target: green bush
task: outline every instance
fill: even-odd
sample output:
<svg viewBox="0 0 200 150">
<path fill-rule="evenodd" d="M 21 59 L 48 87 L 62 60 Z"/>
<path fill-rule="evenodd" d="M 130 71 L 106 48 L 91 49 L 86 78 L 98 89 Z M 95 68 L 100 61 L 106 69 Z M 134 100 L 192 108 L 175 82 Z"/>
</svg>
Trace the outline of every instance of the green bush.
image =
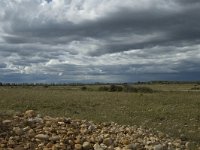
<svg viewBox="0 0 200 150">
<path fill-rule="evenodd" d="M 125 85 L 123 90 L 125 91 L 123 92 L 138 92 L 138 89 L 129 85 Z"/>
<path fill-rule="evenodd" d="M 153 93 L 154 92 L 153 89 L 152 89 L 148 87 L 137 87 L 138 92 L 143 93 Z"/>
<path fill-rule="evenodd" d="M 105 86 L 100 86 L 98 89 L 98 91 L 109 91 L 109 87 Z"/>
<path fill-rule="evenodd" d="M 123 87 L 121 86 L 116 85 L 112 84 L 113 85 L 110 85 L 109 91 L 112 92 L 117 92 L 115 91 L 119 92 L 123 90 Z"/>
<path fill-rule="evenodd" d="M 47 88 L 50 87 L 46 84 L 42 86 L 45 88 Z"/>
<path fill-rule="evenodd" d="M 127 92 L 142 93 L 152 93 L 153 91 L 151 88 L 147 87 L 135 87 L 128 85 L 126 85 L 122 86 L 113 84 L 108 87 L 109 86 L 100 86 L 98 89 L 98 91 L 103 91 L 116 92 L 120 92 L 122 91 Z"/>
<path fill-rule="evenodd" d="M 124 86 L 124 90 L 125 92 L 129 92 L 142 93 L 150 93 L 154 92 L 153 89 L 149 88 L 150 87 L 146 87 L 142 86 L 144 87 L 138 86 L 140 87 L 134 87 L 129 85 L 125 85 L 127 86 Z"/>
<path fill-rule="evenodd" d="M 82 86 L 81 89 L 83 91 L 87 90 L 87 87 L 86 86 Z"/>
<path fill-rule="evenodd" d="M 200 87 L 192 87 L 191 90 L 200 90 Z"/>
</svg>

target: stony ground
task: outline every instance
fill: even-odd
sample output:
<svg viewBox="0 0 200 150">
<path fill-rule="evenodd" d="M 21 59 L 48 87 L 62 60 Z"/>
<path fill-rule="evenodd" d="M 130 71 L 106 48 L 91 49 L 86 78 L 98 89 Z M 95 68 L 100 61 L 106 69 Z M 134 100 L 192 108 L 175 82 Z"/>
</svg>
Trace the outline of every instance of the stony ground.
<svg viewBox="0 0 200 150">
<path fill-rule="evenodd" d="M 4 150 L 11 149 L 19 150 L 28 149 L 55 150 L 59 149 L 68 150 L 133 150 L 175 150 L 189 149 L 190 144 L 187 140 L 183 134 L 179 139 L 174 139 L 160 132 L 155 133 L 151 130 L 147 129 L 143 129 L 139 127 L 135 126 L 119 125 L 113 122 L 109 123 L 104 123 L 96 124 L 91 121 L 81 120 L 75 120 L 68 118 L 54 118 L 47 116 L 42 117 L 38 114 L 36 114 L 33 110 L 29 110 L 24 113 L 20 113 L 15 115 L 9 120 L 1 119 L 0 126 L 0 149 Z"/>
</svg>

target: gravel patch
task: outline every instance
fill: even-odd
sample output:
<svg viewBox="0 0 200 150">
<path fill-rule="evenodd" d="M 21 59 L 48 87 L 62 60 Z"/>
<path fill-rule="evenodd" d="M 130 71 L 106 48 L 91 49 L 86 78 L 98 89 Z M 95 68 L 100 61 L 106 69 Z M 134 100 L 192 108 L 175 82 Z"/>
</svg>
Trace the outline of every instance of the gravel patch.
<svg viewBox="0 0 200 150">
<path fill-rule="evenodd" d="M 54 118 L 47 116 L 42 117 L 33 110 L 28 110 L 23 113 L 19 113 L 15 115 L 10 119 L 0 120 L 0 150 L 14 149 L 15 150 L 28 150 L 32 149 L 43 150 L 180 150 L 189 149 L 188 146 L 190 144 L 184 136 L 180 137 L 180 139 L 175 139 L 163 133 L 159 132 L 154 133 L 151 129 L 146 129 L 136 126 L 123 125 L 119 125 L 113 122 L 107 123 L 101 123 L 97 124 L 91 121 L 75 119 L 58 117 L 59 118 Z"/>
</svg>

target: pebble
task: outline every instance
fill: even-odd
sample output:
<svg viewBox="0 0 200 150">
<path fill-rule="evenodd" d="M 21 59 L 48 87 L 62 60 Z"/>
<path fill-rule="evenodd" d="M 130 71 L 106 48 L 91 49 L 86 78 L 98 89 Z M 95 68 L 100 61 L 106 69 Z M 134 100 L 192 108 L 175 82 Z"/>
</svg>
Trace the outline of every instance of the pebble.
<svg viewBox="0 0 200 150">
<path fill-rule="evenodd" d="M 154 150 L 164 150 L 164 149 L 163 145 L 159 144 L 154 146 Z"/>
<path fill-rule="evenodd" d="M 13 122 L 10 120 L 3 120 L 2 123 L 5 124 L 9 124 Z"/>
<path fill-rule="evenodd" d="M 56 141 L 60 140 L 60 137 L 58 136 L 53 136 L 48 139 L 51 141 Z"/>
<path fill-rule="evenodd" d="M 103 142 L 106 146 L 110 146 L 112 144 L 112 140 L 109 138 L 105 138 L 103 141 Z"/>
<path fill-rule="evenodd" d="M 27 136 L 32 137 L 36 136 L 35 135 L 35 131 L 32 129 L 30 129 L 27 134 Z"/>
<path fill-rule="evenodd" d="M 190 142 L 186 142 L 185 144 L 186 148 L 190 148 L 191 143 Z"/>
<path fill-rule="evenodd" d="M 49 138 L 49 136 L 44 134 L 39 134 L 34 137 L 41 140 L 48 140 Z"/>
<path fill-rule="evenodd" d="M 109 147 L 103 143 L 102 144 L 101 142 L 100 147 L 105 150 L 106 149 Z"/>
<path fill-rule="evenodd" d="M 82 145 L 80 144 L 75 144 L 75 150 L 81 150 L 82 149 Z"/>
<path fill-rule="evenodd" d="M 95 143 L 93 147 L 94 149 L 95 150 L 105 150 L 97 143 L 96 144 Z"/>
<path fill-rule="evenodd" d="M 34 117 L 36 118 L 30 118 L 29 117 L 28 122 L 33 123 L 43 123 L 43 119 L 38 117 Z"/>
<path fill-rule="evenodd" d="M 9 140 L 7 144 L 12 147 L 16 145 L 14 144 L 16 144 L 14 140 L 10 139 Z"/>
<path fill-rule="evenodd" d="M 27 110 L 24 114 L 24 116 L 29 118 L 36 117 L 37 116 L 34 110 Z"/>
<path fill-rule="evenodd" d="M 129 144 L 127 147 L 127 149 L 133 150 L 137 150 L 136 149 L 137 146 L 134 144 Z"/>
<path fill-rule="evenodd" d="M 82 146 L 84 150 L 89 150 L 91 148 L 91 144 L 88 142 L 84 142 Z"/>
<path fill-rule="evenodd" d="M 31 129 L 29 128 L 31 127 L 27 126 L 23 128 L 24 133 L 25 132 Z"/>
<path fill-rule="evenodd" d="M 16 135 L 22 135 L 24 133 L 23 129 L 22 129 L 18 127 L 14 127 L 13 130 Z"/>
</svg>

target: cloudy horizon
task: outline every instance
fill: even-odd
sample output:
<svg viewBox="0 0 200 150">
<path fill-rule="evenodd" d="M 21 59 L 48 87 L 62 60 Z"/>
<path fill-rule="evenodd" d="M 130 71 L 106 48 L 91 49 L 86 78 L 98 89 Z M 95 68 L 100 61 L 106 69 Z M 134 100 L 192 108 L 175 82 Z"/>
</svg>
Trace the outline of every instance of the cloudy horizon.
<svg viewBox="0 0 200 150">
<path fill-rule="evenodd" d="M 190 81 L 200 80 L 200 15 L 198 12 L 200 9 L 200 0 L 139 0 L 127 0 L 123 1 L 117 0 L 11 0 L 0 0 L 0 82 L 17 82 L 15 83 L 27 82 L 31 83 L 36 82 L 50 83 L 55 82 L 62 83 L 81 82 L 85 83 L 98 82 L 130 82 L 160 80 L 167 80 Z"/>
</svg>

